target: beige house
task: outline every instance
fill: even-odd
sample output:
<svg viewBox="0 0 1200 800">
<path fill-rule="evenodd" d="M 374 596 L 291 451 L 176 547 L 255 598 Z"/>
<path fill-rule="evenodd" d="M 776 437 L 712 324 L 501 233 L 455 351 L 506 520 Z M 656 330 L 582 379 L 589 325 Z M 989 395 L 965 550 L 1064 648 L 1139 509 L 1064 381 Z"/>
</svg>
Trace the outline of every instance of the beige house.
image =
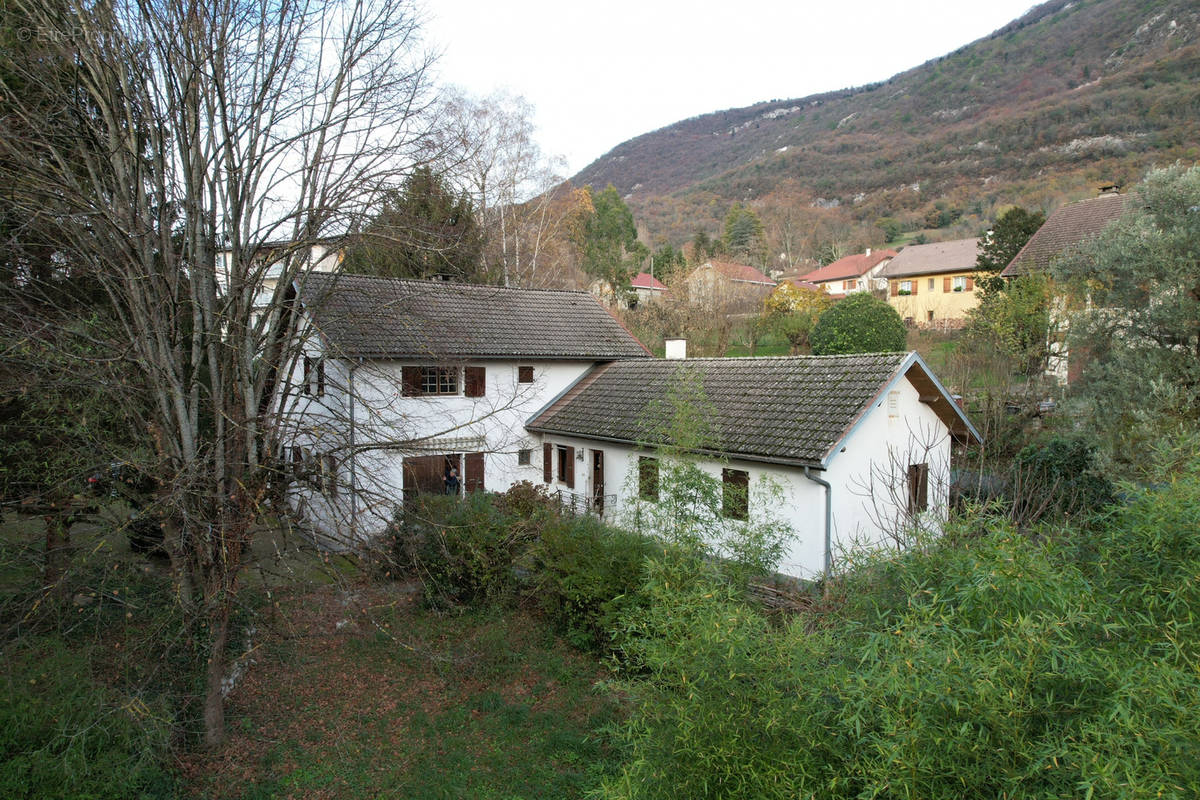
<svg viewBox="0 0 1200 800">
<path fill-rule="evenodd" d="M 762 302 L 775 288 L 776 282 L 752 266 L 713 260 L 699 266 L 688 275 L 684 281 L 688 295 L 692 302 L 709 307 L 720 308 L 726 311 L 757 311 Z"/>
<path fill-rule="evenodd" d="M 973 238 L 905 247 L 880 273 L 888 281 L 888 301 L 908 324 L 921 327 L 958 328 L 964 323 L 967 311 L 978 304 L 975 288 L 976 263 L 979 239 Z"/>
</svg>

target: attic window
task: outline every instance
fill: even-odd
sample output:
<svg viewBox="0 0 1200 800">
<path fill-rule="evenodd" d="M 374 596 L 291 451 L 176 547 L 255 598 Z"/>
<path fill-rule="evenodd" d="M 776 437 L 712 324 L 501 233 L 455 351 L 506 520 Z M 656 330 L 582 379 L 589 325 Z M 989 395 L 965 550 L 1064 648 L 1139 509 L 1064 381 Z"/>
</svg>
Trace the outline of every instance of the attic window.
<svg viewBox="0 0 1200 800">
<path fill-rule="evenodd" d="M 533 366 L 518 366 L 518 383 L 534 383 L 534 370 Z"/>
</svg>

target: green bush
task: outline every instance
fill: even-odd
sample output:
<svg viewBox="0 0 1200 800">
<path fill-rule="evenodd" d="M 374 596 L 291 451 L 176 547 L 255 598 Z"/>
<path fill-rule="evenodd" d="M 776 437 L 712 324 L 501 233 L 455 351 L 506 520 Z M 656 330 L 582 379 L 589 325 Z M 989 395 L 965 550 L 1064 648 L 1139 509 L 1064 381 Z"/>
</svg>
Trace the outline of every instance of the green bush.
<svg viewBox="0 0 1200 800">
<path fill-rule="evenodd" d="M 622 775 L 604 786 L 605 798 L 730 797 L 914 798 L 1200 797 L 1200 611 L 1200 475 L 1193 471 L 1162 490 L 1140 495 L 1086 532 L 1059 526 L 1052 537 L 1019 535 L 1004 519 L 973 519 L 962 523 L 978 531 L 867 564 L 838 586 L 845 601 L 831 611 L 799 617 L 783 631 L 773 632 L 765 619 L 718 584 L 678 585 L 668 569 L 650 572 L 648 609 L 627 619 L 627 650 L 642 672 L 628 688 L 637 705 L 621 732 L 627 755 Z"/>
<path fill-rule="evenodd" d="M 161 708 L 151 707 L 137 697 L 123 697 L 95 681 L 91 673 L 92 654 L 81 648 L 67 649 L 63 642 L 49 638 L 33 638 L 20 645 L 11 645 L 3 656 L 6 666 L 0 694 L 0 796 L 15 800 L 41 798 L 167 798 L 176 796 L 173 778 L 162 766 L 167 754 L 170 732 L 170 715 Z"/>
<path fill-rule="evenodd" d="M 660 550 L 651 540 L 643 536 L 603 524 L 600 520 L 590 517 L 575 519 L 553 517 L 545 520 L 535 550 L 534 562 L 537 574 L 535 595 L 544 611 L 563 628 L 574 645 L 587 648 L 598 648 L 608 644 L 614 626 L 623 613 L 642 604 L 641 587 L 644 580 L 643 566 L 647 558 Z"/>
<path fill-rule="evenodd" d="M 1069 436 L 1054 436 L 1043 442 L 1028 445 L 1019 452 L 1014 463 L 1014 495 L 1012 502 L 1025 508 L 1028 513 L 1018 514 L 1018 518 L 1032 517 L 1032 521 L 1048 516 L 1062 515 L 1075 516 L 1094 513 L 1115 502 L 1115 488 L 1107 478 L 1098 472 L 1094 446 L 1081 438 Z"/>
<path fill-rule="evenodd" d="M 509 514 L 487 493 L 471 493 L 463 497 L 432 495 L 419 497 L 397 510 L 392 530 L 395 553 L 401 564 L 423 581 L 427 598 L 433 602 L 466 603 L 501 601 L 513 596 L 518 588 L 518 564 L 522 561 L 536 532 L 536 519 L 519 514 Z"/>
<path fill-rule="evenodd" d="M 885 301 L 879 299 L 867 292 L 857 292 L 849 295 L 820 316 L 810 336 L 812 351 L 815 355 L 832 355 L 862 353 L 904 351 L 907 346 L 907 333 L 899 314 Z"/>
</svg>

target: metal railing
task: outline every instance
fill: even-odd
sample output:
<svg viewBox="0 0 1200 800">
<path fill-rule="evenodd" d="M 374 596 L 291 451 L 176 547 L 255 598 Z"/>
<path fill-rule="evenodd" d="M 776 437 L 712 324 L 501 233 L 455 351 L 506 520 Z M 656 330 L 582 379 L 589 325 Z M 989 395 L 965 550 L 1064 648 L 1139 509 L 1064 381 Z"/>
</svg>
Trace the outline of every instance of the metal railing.
<svg viewBox="0 0 1200 800">
<path fill-rule="evenodd" d="M 607 494 L 599 495 L 588 493 L 581 493 L 560 489 L 553 492 L 551 496 L 556 498 L 562 506 L 565 513 L 575 517 L 590 513 L 602 516 L 606 510 L 612 508 L 616 500 L 616 494 Z"/>
</svg>

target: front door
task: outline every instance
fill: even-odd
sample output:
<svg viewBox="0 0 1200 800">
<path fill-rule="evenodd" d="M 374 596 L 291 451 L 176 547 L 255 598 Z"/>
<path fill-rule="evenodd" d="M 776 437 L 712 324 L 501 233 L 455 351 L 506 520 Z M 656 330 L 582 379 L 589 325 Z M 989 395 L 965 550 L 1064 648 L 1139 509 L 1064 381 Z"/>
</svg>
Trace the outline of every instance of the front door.
<svg viewBox="0 0 1200 800">
<path fill-rule="evenodd" d="M 592 486 L 593 506 L 597 514 L 603 514 L 604 508 L 604 455 L 602 450 L 593 450 L 592 479 Z"/>
</svg>

